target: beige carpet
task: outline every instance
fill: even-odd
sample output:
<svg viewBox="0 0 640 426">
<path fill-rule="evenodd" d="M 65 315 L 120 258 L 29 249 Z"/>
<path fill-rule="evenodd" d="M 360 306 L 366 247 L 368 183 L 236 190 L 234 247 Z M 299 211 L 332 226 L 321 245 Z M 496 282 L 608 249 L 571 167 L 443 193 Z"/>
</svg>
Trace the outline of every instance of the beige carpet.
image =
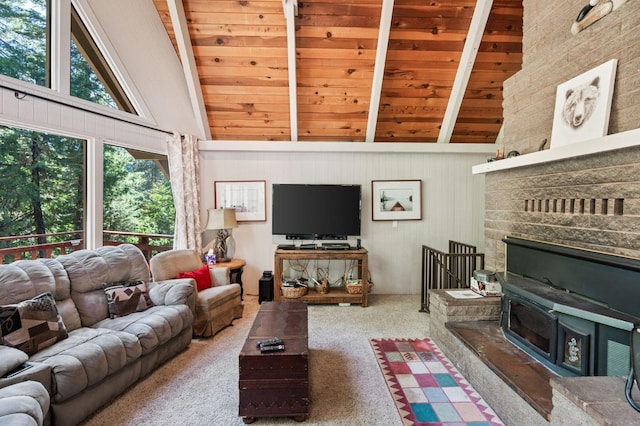
<svg viewBox="0 0 640 426">
<path fill-rule="evenodd" d="M 310 386 L 310 418 L 301 425 L 402 425 L 401 419 L 384 381 L 369 342 L 369 338 L 423 338 L 429 334 L 429 315 L 419 312 L 420 296 L 388 296 L 370 295 L 370 306 L 366 308 L 356 305 L 345 307 L 334 305 L 309 305 Z M 246 296 L 244 317 L 212 338 L 193 340 L 189 348 L 171 360 L 88 420 L 84 425 L 244 425 L 238 414 L 238 356 L 259 307 L 256 296 Z M 260 418 L 255 425 L 298 424 L 291 418 Z"/>
</svg>

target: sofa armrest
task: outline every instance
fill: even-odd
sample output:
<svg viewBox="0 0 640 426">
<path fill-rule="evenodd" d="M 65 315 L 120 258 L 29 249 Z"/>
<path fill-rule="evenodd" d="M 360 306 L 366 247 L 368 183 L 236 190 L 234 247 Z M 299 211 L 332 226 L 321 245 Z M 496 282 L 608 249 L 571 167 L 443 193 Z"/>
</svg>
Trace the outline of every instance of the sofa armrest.
<svg viewBox="0 0 640 426">
<path fill-rule="evenodd" d="M 4 376 L 8 373 L 17 368 L 23 364 L 28 360 L 28 355 L 24 352 L 20 350 L 8 346 L 0 345 L 0 377 Z"/>
<path fill-rule="evenodd" d="M 29 424 L 44 425 L 50 406 L 50 398 L 47 390 L 41 383 L 32 381 L 25 381 L 0 389 L 0 424 Z"/>
<path fill-rule="evenodd" d="M 194 280 L 189 278 L 172 279 L 161 281 L 149 282 L 149 295 L 154 305 L 170 305 L 185 304 L 189 307 L 195 316 L 196 289 Z"/>
<path fill-rule="evenodd" d="M 0 377 L 0 389 L 7 387 L 14 384 L 26 381 L 36 381 L 42 384 L 51 395 L 52 389 L 52 377 L 51 366 L 43 363 L 26 361 L 28 362 L 21 364 L 27 367 L 13 374 L 9 374 L 5 377 Z"/>
</svg>

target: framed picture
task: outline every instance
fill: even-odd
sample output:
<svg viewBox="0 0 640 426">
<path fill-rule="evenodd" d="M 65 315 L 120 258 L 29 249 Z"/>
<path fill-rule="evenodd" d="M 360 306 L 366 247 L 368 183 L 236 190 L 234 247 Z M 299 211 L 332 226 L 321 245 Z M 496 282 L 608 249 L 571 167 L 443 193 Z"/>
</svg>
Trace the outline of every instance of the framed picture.
<svg viewBox="0 0 640 426">
<path fill-rule="evenodd" d="M 374 180 L 372 183 L 372 218 L 374 221 L 381 220 L 422 220 L 422 180 L 399 180 L 395 181 L 379 180 Z"/>
<path fill-rule="evenodd" d="M 551 147 L 563 146 L 607 135 L 611 108 L 617 60 L 613 59 L 578 76 L 558 86 L 557 89 L 551 138 Z"/>
<path fill-rule="evenodd" d="M 560 364 L 564 367 L 580 375 L 589 375 L 589 349 L 590 335 L 576 331 L 561 323 L 559 325 L 560 341 L 563 345 L 559 355 Z"/>
<path fill-rule="evenodd" d="M 215 208 L 234 208 L 236 211 L 236 218 L 238 222 L 262 221 L 266 221 L 266 202 L 265 195 L 266 183 L 263 179 L 262 181 L 214 181 Z"/>
</svg>

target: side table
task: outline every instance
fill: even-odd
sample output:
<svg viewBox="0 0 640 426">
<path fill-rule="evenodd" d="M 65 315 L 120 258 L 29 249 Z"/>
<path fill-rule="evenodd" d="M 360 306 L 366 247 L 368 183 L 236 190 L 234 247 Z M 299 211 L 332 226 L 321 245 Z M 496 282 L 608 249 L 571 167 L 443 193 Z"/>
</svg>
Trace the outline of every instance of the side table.
<svg viewBox="0 0 640 426">
<path fill-rule="evenodd" d="M 243 300 L 243 287 L 242 278 L 243 268 L 246 264 L 245 260 L 238 258 L 234 258 L 226 262 L 217 263 L 214 265 L 209 266 L 212 267 L 228 267 L 230 274 L 230 279 L 232 283 L 238 283 L 241 288 L 241 300 Z"/>
</svg>

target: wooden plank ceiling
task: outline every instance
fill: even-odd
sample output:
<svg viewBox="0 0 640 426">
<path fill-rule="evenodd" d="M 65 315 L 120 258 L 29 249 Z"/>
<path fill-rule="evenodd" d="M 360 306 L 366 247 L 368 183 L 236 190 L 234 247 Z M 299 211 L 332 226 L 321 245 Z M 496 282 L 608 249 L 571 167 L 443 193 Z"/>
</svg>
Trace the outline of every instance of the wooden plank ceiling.
<svg viewBox="0 0 640 426">
<path fill-rule="evenodd" d="M 439 142 L 462 143 L 494 143 L 502 125 L 502 86 L 504 81 L 520 69 L 522 58 L 522 2 L 517 0 L 494 0 L 477 37 L 469 33 L 476 6 L 475 0 L 383 0 L 342 0 L 338 3 L 321 0 L 296 2 L 298 15 L 292 18 L 295 40 L 288 40 L 285 10 L 296 0 L 183 0 L 179 8 L 187 27 L 206 113 L 212 140 L 372 142 L 401 142 L 432 143 Z M 153 0 L 170 37 L 179 52 L 167 0 Z M 292 127 L 288 52 L 295 52 L 294 123 Z M 459 113 L 453 114 L 452 131 L 440 133 L 449 102 L 458 102 Z M 469 64 L 464 63 L 465 40 L 471 42 L 474 36 L 479 44 Z M 471 71 L 467 84 L 460 85 L 456 97 L 455 78 L 466 65 Z M 379 64 L 380 81 L 376 80 L 376 61 L 384 57 L 384 64 Z M 393 4 L 390 16 L 384 9 Z M 369 123 L 370 114 L 378 118 Z"/>
</svg>

